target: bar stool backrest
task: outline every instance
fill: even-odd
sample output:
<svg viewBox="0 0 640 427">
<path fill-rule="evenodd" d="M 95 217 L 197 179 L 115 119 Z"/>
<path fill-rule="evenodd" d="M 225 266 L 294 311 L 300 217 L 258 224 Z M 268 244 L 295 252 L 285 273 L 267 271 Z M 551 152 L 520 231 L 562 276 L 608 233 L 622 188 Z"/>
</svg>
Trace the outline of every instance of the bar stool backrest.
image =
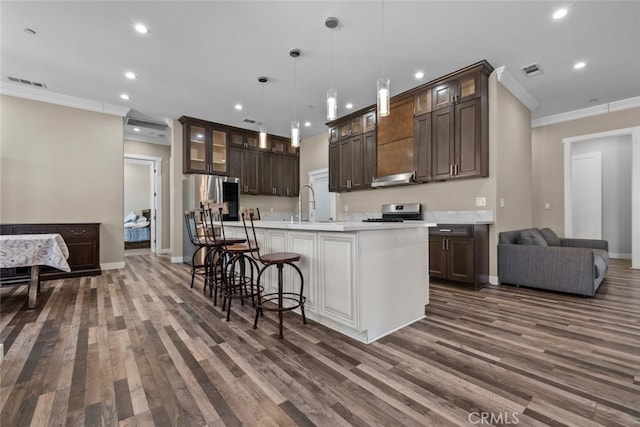
<svg viewBox="0 0 640 427">
<path fill-rule="evenodd" d="M 247 244 L 249 247 L 251 256 L 255 259 L 262 262 L 259 246 L 257 242 L 257 238 L 254 225 L 254 208 L 244 210 L 241 214 L 246 235 L 247 239 Z M 246 221 L 247 215 L 250 219 L 250 222 L 253 240 L 250 236 Z M 256 211 L 259 219 L 259 212 L 258 208 L 255 208 L 255 213 Z"/>
<path fill-rule="evenodd" d="M 198 216 L 194 210 L 185 211 L 184 217 L 185 219 L 185 224 L 190 242 L 195 246 L 201 245 L 201 243 L 198 234 L 198 230 L 196 216 Z"/>
</svg>

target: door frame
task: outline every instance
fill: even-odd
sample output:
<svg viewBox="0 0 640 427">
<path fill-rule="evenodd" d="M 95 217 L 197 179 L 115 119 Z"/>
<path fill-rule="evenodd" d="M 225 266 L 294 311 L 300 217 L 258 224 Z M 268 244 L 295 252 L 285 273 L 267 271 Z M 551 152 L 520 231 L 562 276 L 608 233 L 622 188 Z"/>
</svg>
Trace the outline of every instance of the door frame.
<svg viewBox="0 0 640 427">
<path fill-rule="evenodd" d="M 149 165 L 151 176 L 151 198 L 150 203 L 151 207 L 151 240 L 150 245 L 152 253 L 158 253 L 162 240 L 162 190 L 161 186 L 162 166 L 162 158 L 158 157 L 136 154 L 124 153 L 124 162 L 136 163 Z M 124 187 L 123 192 L 124 195 Z"/>
<path fill-rule="evenodd" d="M 631 197 L 632 213 L 632 257 L 631 268 L 636 269 L 640 269 L 640 127 L 632 127 L 609 131 L 566 138 L 563 138 L 564 150 L 564 207 L 565 235 L 570 236 L 573 228 L 572 219 L 572 209 L 571 202 L 572 198 L 571 187 L 571 159 L 572 145 L 575 143 L 604 138 L 630 135 L 632 143 L 632 193 Z"/>
</svg>

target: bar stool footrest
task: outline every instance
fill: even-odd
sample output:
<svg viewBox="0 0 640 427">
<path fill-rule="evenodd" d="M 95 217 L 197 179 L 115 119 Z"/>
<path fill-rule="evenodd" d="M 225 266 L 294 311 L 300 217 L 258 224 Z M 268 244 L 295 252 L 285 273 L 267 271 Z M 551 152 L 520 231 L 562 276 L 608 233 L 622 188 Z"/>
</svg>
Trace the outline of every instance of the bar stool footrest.
<svg viewBox="0 0 640 427">
<path fill-rule="evenodd" d="M 278 302 L 280 298 L 280 294 L 276 293 L 261 294 L 261 301 L 256 302 L 256 307 L 263 310 L 268 311 L 290 311 L 300 307 L 306 302 L 306 297 L 302 296 L 301 298 L 299 294 L 291 292 L 283 292 L 281 297 L 283 302 L 291 301 L 295 303 L 294 305 L 280 308 L 278 305 Z M 264 304 L 268 302 L 275 304 L 275 308 L 271 305 L 267 306 Z"/>
</svg>

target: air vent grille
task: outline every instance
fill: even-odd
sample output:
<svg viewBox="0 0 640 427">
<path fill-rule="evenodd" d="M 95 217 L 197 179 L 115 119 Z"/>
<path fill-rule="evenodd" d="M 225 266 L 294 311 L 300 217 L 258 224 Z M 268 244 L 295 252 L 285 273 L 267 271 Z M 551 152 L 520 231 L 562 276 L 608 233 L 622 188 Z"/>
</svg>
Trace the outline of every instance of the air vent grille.
<svg viewBox="0 0 640 427">
<path fill-rule="evenodd" d="M 254 125 L 262 125 L 262 122 L 255 120 L 246 118 L 242 120 L 244 121 L 242 122 Z"/>
<path fill-rule="evenodd" d="M 541 74 L 543 72 L 539 65 L 534 63 L 521 68 L 524 74 L 528 77 L 532 77 Z"/>
<path fill-rule="evenodd" d="M 127 118 L 126 124 L 132 126 L 138 127 L 155 129 L 157 130 L 164 131 L 168 128 L 168 124 L 161 123 L 151 122 L 133 118 Z"/>
<path fill-rule="evenodd" d="M 9 81 L 35 87 L 42 88 L 46 88 L 46 84 L 38 82 L 34 82 L 26 79 L 17 78 L 8 76 L 10 77 L 7 77 Z"/>
</svg>

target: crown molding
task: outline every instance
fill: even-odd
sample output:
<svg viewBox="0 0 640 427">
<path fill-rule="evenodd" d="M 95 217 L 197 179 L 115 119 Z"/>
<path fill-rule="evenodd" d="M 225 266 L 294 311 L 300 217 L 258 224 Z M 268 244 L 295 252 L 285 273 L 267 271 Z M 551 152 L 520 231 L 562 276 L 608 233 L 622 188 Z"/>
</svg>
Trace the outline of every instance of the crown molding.
<svg viewBox="0 0 640 427">
<path fill-rule="evenodd" d="M 123 117 L 129 112 L 130 108 L 99 102 L 77 97 L 51 92 L 44 89 L 38 89 L 11 83 L 0 82 L 0 94 L 12 96 L 53 104 L 101 113 Z"/>
<path fill-rule="evenodd" d="M 506 66 L 502 66 L 495 69 L 498 81 L 506 88 L 521 102 L 531 111 L 533 111 L 538 107 L 539 103 L 535 97 L 519 82 L 512 72 L 507 69 Z"/>
<path fill-rule="evenodd" d="M 559 114 L 555 115 L 538 118 L 532 120 L 532 128 L 544 126 L 594 116 L 632 108 L 640 107 L 640 97 L 635 97 L 600 105 Z"/>
</svg>

